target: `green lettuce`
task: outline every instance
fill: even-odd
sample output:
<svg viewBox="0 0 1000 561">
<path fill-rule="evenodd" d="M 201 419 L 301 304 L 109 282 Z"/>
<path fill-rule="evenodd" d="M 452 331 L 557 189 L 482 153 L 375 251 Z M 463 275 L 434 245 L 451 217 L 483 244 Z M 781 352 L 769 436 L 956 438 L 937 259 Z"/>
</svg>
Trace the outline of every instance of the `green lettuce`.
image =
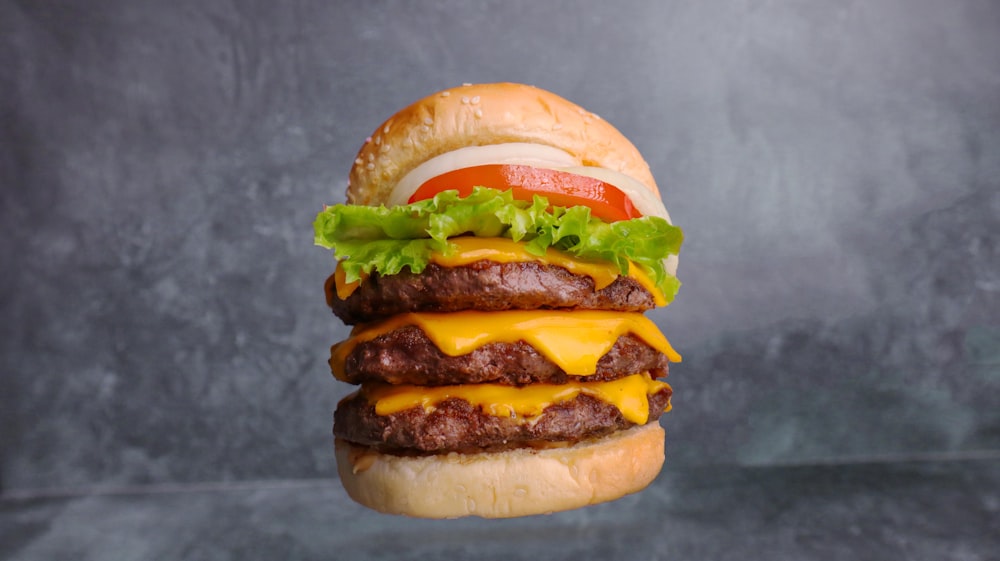
<svg viewBox="0 0 1000 561">
<path fill-rule="evenodd" d="M 442 191 L 431 199 L 393 207 L 337 204 L 323 209 L 314 222 L 315 244 L 332 250 L 342 265 L 348 283 L 370 274 L 393 275 L 407 268 L 419 274 L 430 261 L 432 252 L 447 254 L 455 250 L 448 238 L 465 235 L 484 237 L 505 237 L 525 242 L 527 251 L 541 257 L 549 247 L 566 252 L 582 260 L 607 261 L 615 264 L 622 274 L 627 274 L 630 260 L 650 275 L 669 303 L 680 286 L 679 281 L 665 269 L 663 260 L 678 253 L 683 239 L 682 231 L 661 218 L 651 216 L 609 223 L 591 216 L 589 207 L 550 207 L 546 198 L 536 195 L 531 202 L 514 199 L 511 192 L 477 186 L 469 196 L 461 198 L 456 191 Z"/>
</svg>

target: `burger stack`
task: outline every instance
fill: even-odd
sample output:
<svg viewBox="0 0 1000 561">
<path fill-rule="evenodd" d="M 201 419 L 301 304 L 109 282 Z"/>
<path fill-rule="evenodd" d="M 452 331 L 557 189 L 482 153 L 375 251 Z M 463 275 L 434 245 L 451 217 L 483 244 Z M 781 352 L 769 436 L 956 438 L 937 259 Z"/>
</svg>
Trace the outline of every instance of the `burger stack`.
<svg viewBox="0 0 1000 561">
<path fill-rule="evenodd" d="M 467 516 L 508 517 L 554 512 L 612 500 L 647 487 L 664 462 L 664 434 L 658 418 L 670 408 L 671 388 L 663 381 L 670 362 L 681 360 L 657 327 L 642 312 L 670 302 L 679 285 L 674 275 L 682 234 L 670 221 L 648 167 L 634 146 L 605 120 L 554 94 L 522 84 L 463 85 L 433 94 L 396 113 L 366 139 L 352 167 L 346 203 L 327 207 L 315 220 L 316 243 L 333 250 L 338 263 L 326 286 L 327 303 L 342 321 L 353 327 L 349 338 L 332 346 L 330 364 L 335 378 L 360 387 L 340 402 L 334 414 L 335 447 L 341 481 L 353 500 L 382 512 L 436 518 Z"/>
</svg>

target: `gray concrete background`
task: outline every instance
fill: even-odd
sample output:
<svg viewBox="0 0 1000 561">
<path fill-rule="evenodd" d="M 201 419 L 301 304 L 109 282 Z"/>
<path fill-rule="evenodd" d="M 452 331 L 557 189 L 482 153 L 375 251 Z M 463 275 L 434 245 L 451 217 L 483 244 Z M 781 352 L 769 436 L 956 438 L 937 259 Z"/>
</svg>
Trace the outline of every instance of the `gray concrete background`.
<svg viewBox="0 0 1000 561">
<path fill-rule="evenodd" d="M 686 359 L 671 370 L 675 410 L 665 417 L 669 460 L 679 465 L 805 463 L 862 458 L 953 457 L 1000 450 L 1000 34 L 1000 3 L 988 1 L 754 2 L 167 2 L 103 0 L 94 2 L 0 1 L 0 367 L 0 485 L 7 489 L 328 476 L 333 473 L 329 432 L 333 406 L 350 388 L 332 381 L 325 364 L 327 347 L 347 332 L 323 305 L 322 284 L 333 263 L 327 251 L 312 246 L 311 221 L 323 204 L 341 202 L 348 169 L 361 142 L 379 122 L 418 97 L 464 82 L 519 81 L 549 89 L 603 116 L 630 137 L 650 162 L 672 215 L 687 235 L 679 273 L 684 285 L 674 305 L 651 314 Z"/>
</svg>

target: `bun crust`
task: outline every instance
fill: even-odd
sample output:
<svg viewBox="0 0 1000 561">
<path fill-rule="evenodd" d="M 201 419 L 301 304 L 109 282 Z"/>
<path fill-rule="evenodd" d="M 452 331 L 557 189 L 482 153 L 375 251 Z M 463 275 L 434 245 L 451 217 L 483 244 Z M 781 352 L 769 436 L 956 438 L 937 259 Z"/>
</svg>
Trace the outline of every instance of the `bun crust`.
<svg viewBox="0 0 1000 561">
<path fill-rule="evenodd" d="M 639 181 L 659 196 L 659 192 L 648 165 L 633 144 L 612 125 L 575 104 L 550 92 L 522 84 L 498 83 L 462 86 L 432 94 L 402 110 L 379 126 L 361 148 L 350 173 L 347 199 L 350 204 L 378 205 L 384 202 L 395 184 L 407 173 L 428 159 L 462 147 L 517 142 L 542 144 L 562 149 L 577 159 L 580 165 L 604 167 L 623 173 Z"/>
<path fill-rule="evenodd" d="M 567 447 L 542 449 L 518 449 L 496 453 L 454 454 L 439 456 L 395 456 L 379 453 L 337 438 L 335 447 L 340 478 L 350 497 L 361 504 L 381 512 L 428 518 L 452 518 L 472 515 L 487 518 L 501 518 L 550 513 L 613 500 L 644 489 L 658 475 L 664 460 L 664 432 L 658 423 L 653 422 L 596 440 Z"/>
</svg>

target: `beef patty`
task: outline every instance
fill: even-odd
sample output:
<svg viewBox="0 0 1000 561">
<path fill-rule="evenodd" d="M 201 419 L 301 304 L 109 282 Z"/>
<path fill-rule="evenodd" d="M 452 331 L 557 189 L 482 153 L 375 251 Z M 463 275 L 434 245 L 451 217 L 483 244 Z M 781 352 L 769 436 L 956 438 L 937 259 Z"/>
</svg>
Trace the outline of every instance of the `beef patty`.
<svg viewBox="0 0 1000 561">
<path fill-rule="evenodd" d="M 375 274 L 366 279 L 350 296 L 342 300 L 335 294 L 332 281 L 327 283 L 327 300 L 336 315 L 347 325 L 371 321 L 406 312 L 449 312 L 471 309 L 490 311 L 517 309 L 559 308 L 602 309 L 636 312 L 648 311 L 656 306 L 653 295 L 637 281 L 622 275 L 604 289 L 596 290 L 593 280 L 587 276 L 574 274 L 561 267 L 531 262 L 500 263 L 489 261 L 479 261 L 469 265 L 451 268 L 430 263 L 419 275 L 407 271 L 385 277 Z"/>
<path fill-rule="evenodd" d="M 342 400 L 335 412 L 333 434 L 339 438 L 390 453 L 420 453 L 424 454 L 502 449 L 551 443 L 574 443 L 585 439 L 603 436 L 636 425 L 624 418 L 618 407 L 586 395 L 548 406 L 538 418 L 527 421 L 489 415 L 465 400 L 454 398 L 443 401 L 430 413 L 419 406 L 385 416 L 376 415 L 375 409 L 359 391 Z M 647 422 L 655 422 L 669 404 L 671 389 L 665 388 L 649 397 L 649 414 Z"/>
<path fill-rule="evenodd" d="M 627 375 L 648 371 L 655 377 L 667 376 L 669 362 L 666 356 L 646 344 L 642 339 L 630 334 L 620 336 L 608 353 L 599 359 L 595 374 L 584 377 L 566 374 L 562 369 L 525 342 L 487 344 L 465 355 L 451 356 L 444 354 L 417 326 L 406 326 L 359 344 L 345 358 L 343 380 L 355 384 L 378 381 L 393 384 L 408 384 L 428 386 L 487 382 L 510 385 L 520 385 L 537 382 L 564 383 L 570 380 L 585 381 L 600 381 L 611 380 Z"/>
</svg>

